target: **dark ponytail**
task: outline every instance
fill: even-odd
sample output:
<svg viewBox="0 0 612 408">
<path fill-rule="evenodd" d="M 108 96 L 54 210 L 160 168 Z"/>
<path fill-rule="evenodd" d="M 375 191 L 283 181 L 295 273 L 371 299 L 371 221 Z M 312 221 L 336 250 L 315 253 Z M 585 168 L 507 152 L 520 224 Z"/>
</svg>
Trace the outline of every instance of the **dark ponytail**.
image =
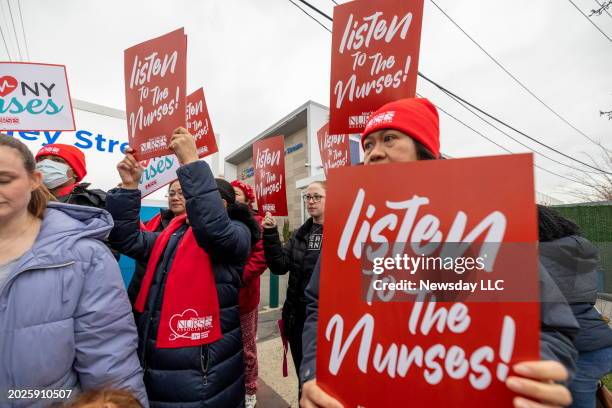
<svg viewBox="0 0 612 408">
<path fill-rule="evenodd" d="M 537 205 L 538 217 L 538 222 L 539 242 L 548 242 L 563 238 L 567 236 L 578 235 L 582 235 L 579 226 L 564 217 L 552 208 L 541 205 Z"/>
</svg>

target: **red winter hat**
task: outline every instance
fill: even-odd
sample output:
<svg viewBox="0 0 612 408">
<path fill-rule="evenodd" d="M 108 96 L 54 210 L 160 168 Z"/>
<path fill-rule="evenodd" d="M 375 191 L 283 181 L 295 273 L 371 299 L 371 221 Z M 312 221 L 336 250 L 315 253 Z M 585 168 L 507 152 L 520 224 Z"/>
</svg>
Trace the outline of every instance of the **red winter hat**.
<svg viewBox="0 0 612 408">
<path fill-rule="evenodd" d="M 373 132 L 384 129 L 395 129 L 401 131 L 422 144 L 437 158 L 440 156 L 439 127 L 439 119 L 437 109 L 428 99 L 422 98 L 409 98 L 398 100 L 385 104 L 371 115 L 362 134 L 361 139 L 362 146 L 367 135 Z"/>
<path fill-rule="evenodd" d="M 235 180 L 230 183 L 233 187 L 236 187 L 242 190 L 246 196 L 247 202 L 250 206 L 255 200 L 255 195 L 252 187 L 249 185 L 238 180 Z"/>
<path fill-rule="evenodd" d="M 81 181 L 87 173 L 85 157 L 84 153 L 76 147 L 64 144 L 49 144 L 38 151 L 35 157 L 36 161 L 42 156 L 46 156 L 51 155 L 60 157 L 65 160 L 75 173 L 77 182 Z"/>
</svg>

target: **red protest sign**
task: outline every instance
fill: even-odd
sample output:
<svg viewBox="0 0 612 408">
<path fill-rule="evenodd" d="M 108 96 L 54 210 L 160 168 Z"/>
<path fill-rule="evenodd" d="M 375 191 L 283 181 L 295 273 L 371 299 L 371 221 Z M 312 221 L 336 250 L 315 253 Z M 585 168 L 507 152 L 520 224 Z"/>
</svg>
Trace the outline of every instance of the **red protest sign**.
<svg viewBox="0 0 612 408">
<path fill-rule="evenodd" d="M 172 154 L 168 147 L 174 129 L 185 124 L 185 106 L 184 108 L 186 80 L 186 37 L 182 28 L 163 36 L 139 44 L 124 51 L 124 62 L 126 105 L 126 113 L 128 125 L 128 138 L 131 147 L 135 149 L 136 159 L 141 160 Z"/>
<path fill-rule="evenodd" d="M 358 133 L 362 131 L 370 114 L 385 103 L 398 99 L 415 96 L 423 9 L 423 0 L 383 0 L 377 1 L 357 0 L 334 7 L 333 23 L 330 96 L 330 134 Z"/>
<path fill-rule="evenodd" d="M 326 212 L 335 215 L 327 219 L 321 266 L 317 351 L 317 384 L 347 406 L 381 407 L 392 406 L 447 406 L 450 402 L 459 401 L 472 407 L 511 406 L 512 394 L 504 384 L 513 363 L 539 359 L 539 324 L 537 242 L 537 227 L 531 154 L 507 156 L 419 162 L 345 168 L 329 173 Z M 436 301 L 416 282 L 417 288 L 391 287 L 404 281 L 388 281 L 384 289 L 375 269 L 364 268 L 365 258 L 375 265 L 393 269 L 391 243 L 403 243 L 412 250 L 412 261 L 428 259 L 435 253 L 441 258 L 448 248 L 462 250 L 447 258 L 455 263 L 447 273 L 449 277 L 461 274 L 457 266 L 469 251 L 483 262 L 483 275 L 489 278 L 476 289 L 484 294 L 493 290 L 499 301 L 473 300 L 468 288 L 448 289 L 455 301 Z M 405 275 L 406 281 L 430 282 L 430 271 L 422 266 Z M 394 296 L 399 292 L 425 295 L 421 302 L 398 301 Z M 502 245 L 523 245 L 522 255 L 517 259 L 515 249 L 508 250 Z M 530 296 L 522 301 L 512 301 L 522 287 Z M 363 280 L 370 282 L 376 291 L 363 292 Z M 437 275 L 436 284 L 442 284 L 447 275 Z M 514 288 L 509 295 L 504 292 L 505 287 Z M 356 383 L 369 385 L 355 388 Z"/>
<path fill-rule="evenodd" d="M 259 210 L 264 213 L 269 212 L 275 216 L 288 216 L 286 190 L 284 150 L 284 136 L 280 135 L 258 141 L 253 144 L 253 156 L 255 172 L 255 184 L 256 198 Z"/>
<path fill-rule="evenodd" d="M 186 97 L 185 101 L 186 107 L 186 114 L 187 130 L 195 137 L 199 155 L 200 158 L 210 155 L 218 151 L 214 133 L 205 101 L 204 92 L 201 88 Z"/>
<path fill-rule="evenodd" d="M 328 130 L 329 128 L 329 122 L 317 131 L 317 137 L 322 163 L 326 177 L 329 169 L 350 166 L 350 142 L 349 135 L 344 134 L 340 135 L 330 135 Z"/>
</svg>

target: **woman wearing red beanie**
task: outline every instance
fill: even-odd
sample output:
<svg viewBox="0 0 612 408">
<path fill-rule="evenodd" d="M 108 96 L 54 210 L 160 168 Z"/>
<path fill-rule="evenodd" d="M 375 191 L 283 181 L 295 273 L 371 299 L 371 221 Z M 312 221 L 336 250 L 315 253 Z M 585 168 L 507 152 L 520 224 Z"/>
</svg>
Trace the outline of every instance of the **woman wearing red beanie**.
<svg viewBox="0 0 612 408">
<path fill-rule="evenodd" d="M 267 268 L 262 240 L 260 238 L 253 247 L 244 268 L 242 279 L 243 285 L 239 292 L 240 323 L 241 327 L 245 365 L 245 385 L 246 391 L 245 408 L 254 408 L 256 403 L 258 368 L 256 341 L 256 336 L 258 321 L 258 307 L 260 299 L 260 277 Z M 247 205 L 251 210 L 258 225 L 262 224 L 262 219 L 253 208 L 255 197 L 252 187 L 238 180 L 230 182 L 234 189 L 237 202 Z"/>
<path fill-rule="evenodd" d="M 99 208 L 105 208 L 106 193 L 98 189 L 89 189 L 90 183 L 80 183 L 87 173 L 85 155 L 80 149 L 74 146 L 63 144 L 49 144 L 40 149 L 35 156 L 37 170 L 41 172 L 43 176 L 43 183 L 60 202 L 79 205 L 84 205 Z"/>
<path fill-rule="evenodd" d="M 577 324 L 567 303 L 552 305 L 543 301 L 541 305 L 542 332 L 540 341 L 542 361 L 532 361 L 519 363 L 513 367 L 514 373 L 507 380 L 505 385 L 520 396 L 514 399 L 514 406 L 518 408 L 529 407 L 535 408 L 565 406 L 571 404 L 571 397 L 567 387 L 557 383 L 568 379 L 568 367 L 573 367 L 576 355 L 575 349 L 572 344 L 572 338 L 577 328 Z M 372 114 L 367 123 L 361 139 L 365 154 L 364 165 L 436 159 L 440 159 L 439 125 L 438 113 L 434 105 L 425 98 L 411 98 L 396 101 L 386 104 Z M 338 401 L 324 392 L 316 383 L 316 330 L 318 311 L 319 278 L 320 266 L 318 262 L 306 291 L 307 305 L 307 320 L 304 328 L 303 343 L 303 360 L 300 371 L 300 379 L 303 384 L 300 406 L 304 408 L 322 407 L 337 408 L 342 406 Z M 554 289 L 549 276 L 541 277 L 541 293 Z"/>
</svg>

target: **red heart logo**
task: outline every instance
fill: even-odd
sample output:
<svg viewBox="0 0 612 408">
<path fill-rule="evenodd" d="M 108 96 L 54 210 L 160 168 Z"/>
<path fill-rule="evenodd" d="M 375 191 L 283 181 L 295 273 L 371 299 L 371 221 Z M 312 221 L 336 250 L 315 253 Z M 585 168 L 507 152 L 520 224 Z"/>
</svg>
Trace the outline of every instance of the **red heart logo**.
<svg viewBox="0 0 612 408">
<path fill-rule="evenodd" d="M 178 314 L 174 314 L 170 319 L 169 323 L 171 332 L 174 334 L 175 338 L 170 340 L 178 338 L 189 338 L 188 330 L 186 322 L 193 318 L 198 318 L 198 314 L 195 310 L 191 309 L 187 309 L 182 313 Z"/>
<path fill-rule="evenodd" d="M 0 77 L 0 97 L 4 97 L 12 92 L 17 88 L 18 82 L 14 77 L 10 76 L 2 76 L 4 77 Z"/>
</svg>

